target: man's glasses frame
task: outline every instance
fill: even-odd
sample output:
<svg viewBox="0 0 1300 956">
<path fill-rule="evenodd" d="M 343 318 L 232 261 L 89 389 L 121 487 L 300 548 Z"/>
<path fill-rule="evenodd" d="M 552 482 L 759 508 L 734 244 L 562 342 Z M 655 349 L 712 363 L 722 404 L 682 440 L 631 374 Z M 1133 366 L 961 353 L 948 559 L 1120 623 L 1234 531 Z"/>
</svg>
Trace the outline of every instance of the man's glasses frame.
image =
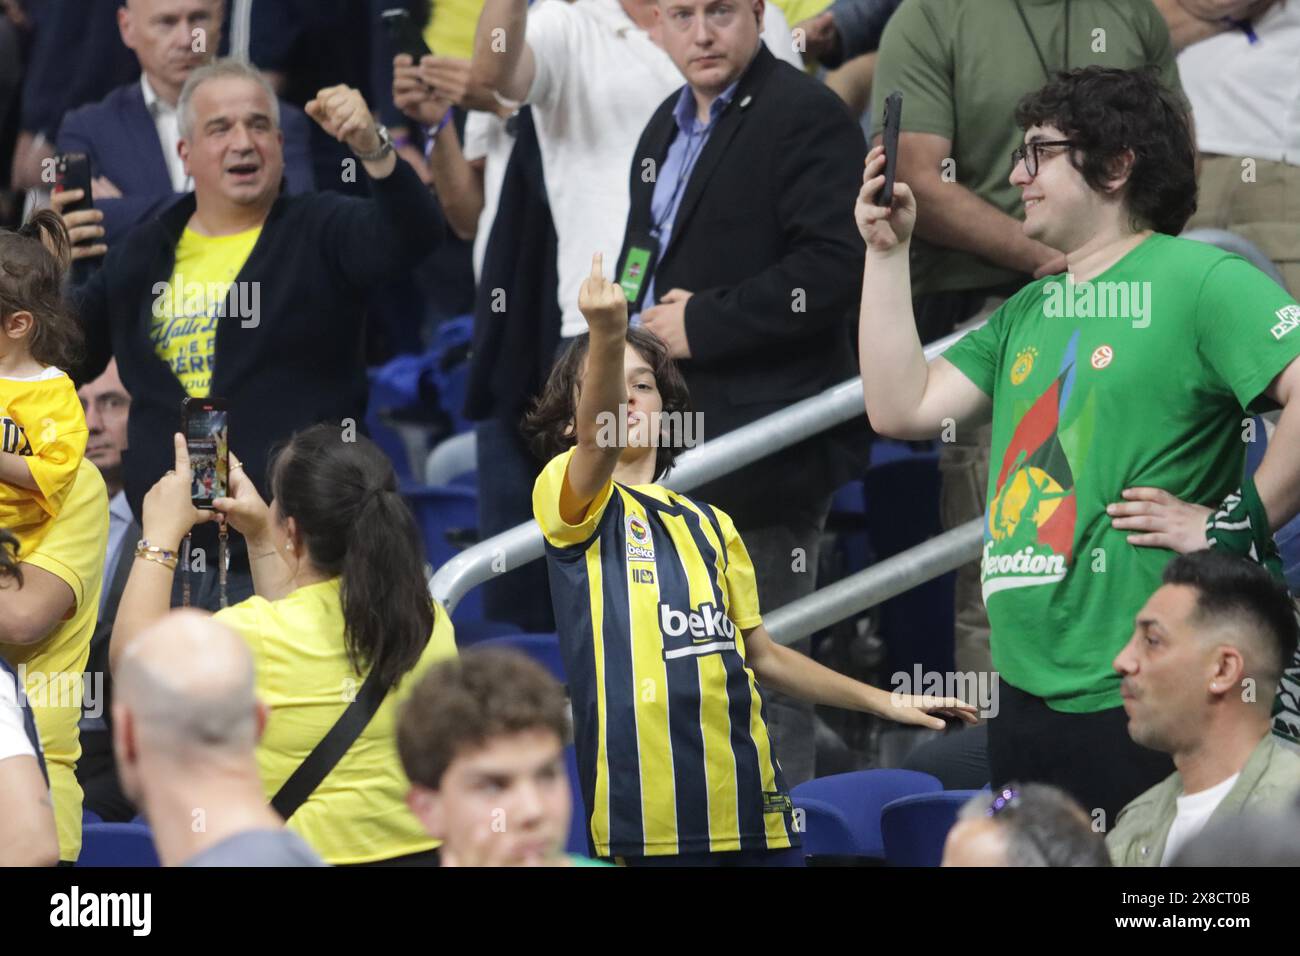
<svg viewBox="0 0 1300 956">
<path fill-rule="evenodd" d="M 1011 157 L 1013 171 L 1020 162 L 1024 161 L 1027 174 L 1032 178 L 1036 177 L 1040 167 L 1040 150 L 1047 148 L 1074 147 L 1074 141 L 1064 139 L 1052 141 L 1033 141 L 1021 145 L 1014 150 Z"/>
</svg>

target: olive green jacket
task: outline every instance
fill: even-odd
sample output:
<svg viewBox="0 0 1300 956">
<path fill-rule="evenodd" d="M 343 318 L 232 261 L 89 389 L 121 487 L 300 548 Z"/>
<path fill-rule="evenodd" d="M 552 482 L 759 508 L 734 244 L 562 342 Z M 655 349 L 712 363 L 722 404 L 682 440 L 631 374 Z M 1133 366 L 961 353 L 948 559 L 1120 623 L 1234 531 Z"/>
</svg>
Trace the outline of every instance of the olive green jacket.
<svg viewBox="0 0 1300 956">
<path fill-rule="evenodd" d="M 1184 792 L 1181 774 L 1175 773 L 1137 797 L 1123 808 L 1105 841 L 1115 866 L 1159 866 L 1164 855 L 1166 840 L 1177 813 L 1176 799 Z M 1236 782 L 1210 816 L 1207 826 L 1244 812 L 1265 812 L 1288 806 L 1300 791 L 1300 757 L 1269 732 L 1251 753 Z"/>
</svg>

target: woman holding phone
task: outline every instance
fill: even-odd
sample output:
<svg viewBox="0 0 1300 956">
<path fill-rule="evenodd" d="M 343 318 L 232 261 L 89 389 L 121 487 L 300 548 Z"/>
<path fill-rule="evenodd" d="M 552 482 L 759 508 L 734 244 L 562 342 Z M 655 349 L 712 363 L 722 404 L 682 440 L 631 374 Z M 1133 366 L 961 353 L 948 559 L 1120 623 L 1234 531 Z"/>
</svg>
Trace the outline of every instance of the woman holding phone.
<svg viewBox="0 0 1300 956">
<path fill-rule="evenodd" d="M 339 427 L 319 424 L 296 434 L 271 462 L 269 480 L 273 500 L 268 507 L 232 452 L 230 459 L 231 496 L 214 500 L 214 511 L 198 510 L 191 501 L 192 471 L 184 436 L 175 435 L 175 468 L 156 483 L 143 501 L 143 534 L 116 619 L 110 651 L 113 666 L 140 632 L 168 613 L 179 544 L 194 524 L 225 519 L 247 539 L 256 596 L 218 612 L 216 617 L 245 637 L 255 657 L 258 695 L 269 711 L 256 756 L 269 800 L 287 817 L 288 825 L 331 864 L 436 865 L 436 845 L 405 805 L 406 782 L 394 742 L 397 710 L 412 684 L 429 666 L 456 653 L 450 617 L 428 595 L 419 529 L 400 494 L 390 462 L 368 438 L 346 439 Z M 284 805 L 282 788 L 347 711 L 370 700 L 381 701 L 348 748 L 296 807 Z"/>
</svg>

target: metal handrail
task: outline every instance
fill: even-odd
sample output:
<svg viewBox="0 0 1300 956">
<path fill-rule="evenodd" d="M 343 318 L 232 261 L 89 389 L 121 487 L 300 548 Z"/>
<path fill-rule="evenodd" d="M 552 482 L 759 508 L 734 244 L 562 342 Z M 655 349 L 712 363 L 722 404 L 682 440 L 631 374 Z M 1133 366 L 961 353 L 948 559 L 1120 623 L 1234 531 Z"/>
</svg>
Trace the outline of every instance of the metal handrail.
<svg viewBox="0 0 1300 956">
<path fill-rule="evenodd" d="M 662 484 L 682 493 L 690 490 L 865 413 L 861 378 L 855 378 L 684 452 Z M 464 550 L 438 569 L 430 581 L 430 593 L 450 611 L 471 588 L 544 555 L 543 535 L 535 522 L 526 522 Z M 939 355 L 974 327 L 941 338 L 924 348 L 927 361 Z"/>
</svg>

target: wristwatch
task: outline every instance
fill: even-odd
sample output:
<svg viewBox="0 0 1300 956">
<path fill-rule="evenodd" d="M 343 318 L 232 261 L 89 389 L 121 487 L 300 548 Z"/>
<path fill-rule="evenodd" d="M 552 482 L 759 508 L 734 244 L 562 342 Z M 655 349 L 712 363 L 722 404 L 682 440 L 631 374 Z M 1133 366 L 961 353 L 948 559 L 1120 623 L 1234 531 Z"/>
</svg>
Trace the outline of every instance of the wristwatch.
<svg viewBox="0 0 1300 956">
<path fill-rule="evenodd" d="M 368 153 L 355 152 L 358 158 L 364 162 L 374 162 L 382 159 L 394 150 L 394 144 L 387 127 L 382 124 L 376 124 L 376 132 L 380 141 L 380 145 L 375 151 Z"/>
</svg>

